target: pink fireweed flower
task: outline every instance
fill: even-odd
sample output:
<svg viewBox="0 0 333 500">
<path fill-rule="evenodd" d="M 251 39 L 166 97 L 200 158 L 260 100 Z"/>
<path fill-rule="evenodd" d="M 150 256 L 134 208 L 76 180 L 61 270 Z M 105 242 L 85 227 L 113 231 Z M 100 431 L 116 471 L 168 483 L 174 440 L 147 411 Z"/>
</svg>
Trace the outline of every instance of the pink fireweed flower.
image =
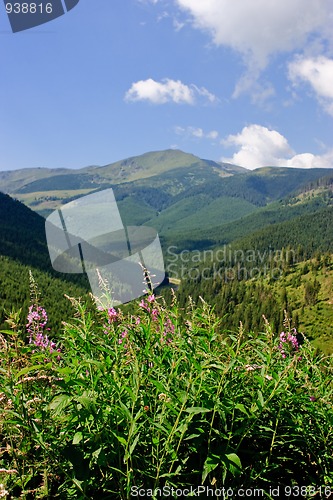
<svg viewBox="0 0 333 500">
<path fill-rule="evenodd" d="M 280 337 L 280 342 L 278 346 L 278 348 L 280 351 L 283 358 L 286 358 L 288 354 L 293 354 L 298 351 L 300 347 L 297 338 L 297 332 L 295 328 L 294 327 L 293 332 L 293 333 L 289 332 L 286 334 L 285 332 L 281 332 Z"/>
<path fill-rule="evenodd" d="M 167 318 L 163 325 L 163 329 L 161 332 L 161 342 L 165 342 L 166 340 L 167 344 L 170 344 L 172 341 L 172 335 L 173 337 L 175 331 L 175 327 L 171 320 L 168 318 Z M 167 339 L 165 338 L 168 337 Z"/>
<path fill-rule="evenodd" d="M 45 327 L 48 320 L 47 314 L 44 308 L 37 306 L 31 305 L 29 308 L 28 316 L 27 317 L 27 321 L 28 321 L 26 325 L 28 331 L 30 332 L 40 328 L 42 329 Z"/>
<path fill-rule="evenodd" d="M 174 324 L 173 324 L 169 318 L 168 318 L 164 324 L 164 333 L 167 334 L 174 334 L 175 328 Z"/>
<path fill-rule="evenodd" d="M 151 294 L 147 296 L 146 297 L 147 304 L 145 301 L 145 299 L 142 299 L 139 305 L 141 307 L 146 307 L 150 304 L 151 304 L 156 301 L 156 298 L 154 294 Z"/>
<path fill-rule="evenodd" d="M 124 339 L 127 337 L 128 332 L 129 331 L 125 330 L 121 333 L 119 340 L 118 338 L 118 344 L 122 344 Z M 127 346 L 128 345 L 124 345 L 125 349 Z"/>
<path fill-rule="evenodd" d="M 103 331 L 105 335 L 109 335 L 110 334 L 112 330 L 111 325 L 117 321 L 118 319 L 119 321 L 119 314 L 116 310 L 116 309 L 112 307 L 107 310 L 107 317 L 108 315 L 107 323 L 104 323 L 103 326 L 104 330 Z"/>
<path fill-rule="evenodd" d="M 157 321 L 158 317 L 158 311 L 157 309 L 153 309 L 151 313 L 152 317 L 153 320 L 156 321 Z"/>
<path fill-rule="evenodd" d="M 47 314 L 44 308 L 35 305 L 31 305 L 28 312 L 26 328 L 29 333 L 29 343 L 39 348 L 39 350 L 43 352 L 47 350 L 51 353 L 56 349 L 56 343 L 50 340 L 47 334 L 44 334 L 44 330 L 48 320 Z M 61 350 L 57 348 L 57 352 L 61 353 Z M 60 359 L 60 354 L 56 357 Z M 46 330 L 48 331 L 51 329 L 47 328 Z M 35 348 L 34 350 L 31 352 L 35 352 Z"/>
<path fill-rule="evenodd" d="M 117 320 L 118 318 L 118 314 L 116 310 L 113 307 L 108 309 L 108 320 L 109 324 Z"/>
</svg>

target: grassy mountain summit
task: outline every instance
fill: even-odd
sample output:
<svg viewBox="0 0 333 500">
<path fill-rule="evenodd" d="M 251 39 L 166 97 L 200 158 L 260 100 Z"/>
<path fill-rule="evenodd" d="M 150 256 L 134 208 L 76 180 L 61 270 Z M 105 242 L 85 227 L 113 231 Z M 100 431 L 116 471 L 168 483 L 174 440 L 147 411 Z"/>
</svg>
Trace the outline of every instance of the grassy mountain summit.
<svg viewBox="0 0 333 500">
<path fill-rule="evenodd" d="M 220 175 L 231 175 L 238 173 L 246 172 L 246 169 L 226 163 L 200 159 L 194 155 L 177 150 L 170 150 L 151 152 L 121 160 L 104 166 L 90 166 L 79 169 L 50 169 L 44 168 L 24 169 L 0 172 L 0 189 L 8 194 L 48 191 L 56 189 L 80 189 L 80 184 L 91 182 L 92 189 L 107 183 L 117 184 L 151 177 L 178 169 L 202 167 L 215 171 Z M 51 183 L 47 181 L 53 178 L 53 189 Z M 77 187 L 73 188 L 76 181 Z"/>
<path fill-rule="evenodd" d="M 132 193 L 144 189 L 159 189 L 159 195 L 161 191 L 169 193 L 172 197 L 185 191 L 189 188 L 206 182 L 246 172 L 244 168 L 224 163 L 201 159 L 191 154 L 176 150 L 167 150 L 146 153 L 103 166 L 91 166 L 76 170 L 62 169 L 30 169 L 0 173 L 0 190 L 15 197 L 44 216 L 46 216 L 53 210 L 76 197 L 82 196 L 101 189 L 121 187 L 119 196 L 122 196 L 123 191 L 130 189 Z M 135 203 L 132 213 L 142 212 L 144 208 L 140 202 L 138 207 Z M 131 198 L 124 209 L 128 212 L 128 206 L 132 207 Z"/>
<path fill-rule="evenodd" d="M 194 155 L 179 150 L 169 149 L 169 150 L 149 152 L 139 156 L 132 157 L 101 167 L 89 167 L 81 170 L 88 174 L 94 173 L 98 175 L 102 178 L 108 179 L 116 184 L 119 183 L 132 181 L 151 177 L 175 170 L 190 167 L 194 168 L 202 166 L 208 168 L 214 169 L 220 175 L 233 175 L 231 174 L 246 172 L 246 169 L 233 165 L 209 160 L 201 159 Z"/>
</svg>

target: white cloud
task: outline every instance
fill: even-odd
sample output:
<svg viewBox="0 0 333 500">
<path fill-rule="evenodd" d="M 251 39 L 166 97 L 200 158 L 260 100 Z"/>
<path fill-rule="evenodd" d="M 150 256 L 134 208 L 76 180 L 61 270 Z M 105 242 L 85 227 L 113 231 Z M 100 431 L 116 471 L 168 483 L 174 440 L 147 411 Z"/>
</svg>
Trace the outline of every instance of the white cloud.
<svg viewBox="0 0 333 500">
<path fill-rule="evenodd" d="M 219 134 L 218 133 L 216 130 L 213 130 L 209 132 L 208 131 L 207 138 L 214 140 L 216 140 L 217 139 Z"/>
<path fill-rule="evenodd" d="M 325 167 L 333 167 L 333 150 L 321 155 L 314 155 L 310 153 L 296 154 L 289 144 L 286 138 L 277 131 L 256 124 L 252 124 L 243 128 L 241 132 L 235 135 L 230 135 L 222 141 L 222 145 L 235 147 L 239 150 L 230 158 L 222 158 L 223 161 L 243 166 L 249 169 L 253 169 L 265 166 L 283 166 L 307 168 Z"/>
<path fill-rule="evenodd" d="M 210 92 L 204 87 L 202 87 L 200 88 L 193 84 L 192 85 L 193 91 L 199 95 L 200 96 L 207 99 L 210 103 L 217 102 L 218 100 L 218 99 L 215 95 Z"/>
<path fill-rule="evenodd" d="M 265 102 L 274 95 L 274 90 L 271 84 L 258 84 L 261 75 L 273 56 L 279 53 L 289 53 L 302 50 L 313 55 L 322 55 L 326 50 L 333 50 L 333 32 L 332 28 L 333 8 L 333 0 L 244 0 L 240 1 L 222 0 L 174 0 L 180 9 L 188 15 L 186 21 L 191 23 L 193 27 L 208 33 L 213 43 L 218 46 L 228 47 L 241 55 L 246 71 L 236 84 L 233 94 L 234 99 L 245 93 L 250 93 L 255 104 L 267 107 Z"/>
<path fill-rule="evenodd" d="M 163 20 L 164 19 L 169 18 L 169 13 L 167 11 L 163 11 L 162 13 L 158 15 L 157 20 L 157 22 L 159 22 Z"/>
<path fill-rule="evenodd" d="M 218 139 L 219 134 L 216 130 L 212 130 L 208 132 L 206 132 L 201 128 L 197 127 L 189 126 L 185 128 L 180 126 L 175 126 L 174 130 L 177 135 L 181 135 L 186 137 L 188 138 L 193 137 L 199 139 L 205 139 L 214 140 Z"/>
<path fill-rule="evenodd" d="M 309 84 L 314 92 L 318 100 L 326 112 L 333 116 L 333 59 L 322 56 L 316 58 L 306 57 L 297 57 L 294 61 L 289 64 L 289 77 L 295 86 L 301 82 L 305 82 Z"/>
<path fill-rule="evenodd" d="M 279 52 L 287 52 L 304 47 L 310 35 L 316 34 L 320 38 L 332 37 L 330 30 L 333 7 L 331 0 L 247 0 L 231 2 L 230 0 L 176 0 L 179 7 L 190 13 L 194 27 L 208 32 L 216 45 L 221 45 L 230 47 L 243 55 L 248 66 L 261 69 L 265 67 L 271 54 Z"/>
<path fill-rule="evenodd" d="M 234 135 L 229 135 L 222 143 L 227 146 L 234 146 L 240 149 L 235 153 L 232 158 L 224 158 L 223 161 L 227 161 L 233 163 L 252 169 L 262 166 L 269 165 L 282 165 L 282 158 L 294 154 L 285 137 L 278 132 L 259 125 L 254 124 L 249 126 L 244 127 L 240 134 Z"/>
<path fill-rule="evenodd" d="M 185 22 L 180 21 L 176 18 L 173 18 L 173 26 L 176 32 L 180 31 L 186 24 Z"/>
<path fill-rule="evenodd" d="M 203 129 L 199 128 L 193 128 L 191 131 L 191 135 L 193 135 L 195 137 L 199 138 L 203 138 L 204 136 L 204 134 Z"/>
<path fill-rule="evenodd" d="M 276 93 L 274 88 L 271 83 L 267 82 L 263 83 L 256 81 L 259 75 L 257 72 L 248 72 L 242 76 L 237 83 L 234 90 L 232 97 L 235 98 L 239 97 L 242 93 L 247 92 L 251 92 L 251 99 L 252 103 L 257 105 L 266 110 L 270 110 L 270 102 L 271 98 L 275 96 Z"/>
<path fill-rule="evenodd" d="M 197 102 L 198 98 L 202 98 L 206 101 L 212 102 L 217 101 L 217 98 L 204 87 L 200 88 L 193 84 L 187 85 L 178 80 L 165 79 L 160 82 L 151 79 L 141 80 L 132 84 L 131 88 L 125 93 L 125 100 L 134 102 L 139 101 L 148 101 L 154 104 L 164 104 L 169 102 L 173 102 L 179 104 L 187 104 L 192 105 Z"/>
<path fill-rule="evenodd" d="M 322 155 L 314 155 L 310 153 L 297 154 L 292 158 L 287 161 L 287 166 L 293 167 L 304 168 L 333 168 L 333 149 Z"/>
</svg>

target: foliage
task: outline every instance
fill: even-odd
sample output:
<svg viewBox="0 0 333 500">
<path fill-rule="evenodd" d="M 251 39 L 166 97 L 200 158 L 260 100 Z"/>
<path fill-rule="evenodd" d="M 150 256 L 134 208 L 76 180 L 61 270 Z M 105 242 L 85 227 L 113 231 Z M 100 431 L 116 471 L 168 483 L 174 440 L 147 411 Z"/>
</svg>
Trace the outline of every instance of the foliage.
<svg viewBox="0 0 333 500">
<path fill-rule="evenodd" d="M 259 487 L 268 492 L 268 485 L 332 485 L 333 410 L 331 405 L 333 365 L 332 358 L 317 354 L 306 339 L 294 350 L 296 333 L 286 319 L 284 337 L 265 323 L 265 332 L 245 332 L 242 325 L 236 333 L 225 331 L 211 307 L 202 300 L 198 308 L 190 298 L 185 310 L 180 309 L 175 295 L 170 307 L 150 293 L 137 305 L 135 313 L 125 314 L 118 309 L 99 310 L 95 319 L 80 300 L 69 299 L 77 311 L 73 320 L 65 324 L 61 339 L 49 349 L 53 331 L 48 332 L 48 343 L 38 341 L 37 334 L 45 335 L 46 319 L 35 284 L 32 279 L 32 306 L 26 330 L 18 328 L 15 313 L 7 321 L 9 328 L 1 332 L 0 401 L 0 481 L 11 498 L 61 499 L 110 498 L 129 499 L 134 488 L 189 487 L 207 485 L 213 488 Z M 281 353 L 281 338 L 290 339 L 293 345 Z"/>
<path fill-rule="evenodd" d="M 288 247 L 276 252 L 264 250 L 250 251 L 236 250 L 232 247 L 227 247 L 225 253 L 208 252 L 199 254 L 187 254 L 186 269 L 175 268 L 175 275 L 182 278 L 179 288 L 179 299 L 181 306 L 185 304 L 186 296 L 190 295 L 196 300 L 201 296 L 208 302 L 215 306 L 215 311 L 221 318 L 221 327 L 235 329 L 242 320 L 245 330 L 257 330 L 263 327 L 262 317 L 263 313 L 275 329 L 281 329 L 283 325 L 283 310 L 287 309 L 289 313 L 306 334 L 310 341 L 316 339 L 316 345 L 325 352 L 332 353 L 333 319 L 332 294 L 333 274 L 333 255 L 329 253 L 318 253 L 311 259 L 304 261 L 301 246 L 294 250 Z M 166 291 L 164 295 L 170 301 L 170 293 Z M 220 255 L 220 260 L 208 257 Z"/>
</svg>

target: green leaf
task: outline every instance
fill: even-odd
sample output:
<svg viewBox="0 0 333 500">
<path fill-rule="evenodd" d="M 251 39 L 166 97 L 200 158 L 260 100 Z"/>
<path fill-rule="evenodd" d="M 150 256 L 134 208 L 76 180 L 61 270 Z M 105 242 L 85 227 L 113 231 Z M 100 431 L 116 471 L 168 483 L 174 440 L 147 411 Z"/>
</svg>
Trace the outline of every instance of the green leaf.
<svg viewBox="0 0 333 500">
<path fill-rule="evenodd" d="M 171 429 L 171 425 L 167 421 L 163 423 L 169 427 L 169 429 L 168 429 L 160 424 L 156 422 L 153 423 L 154 427 L 155 427 L 164 433 L 168 435 Z"/>
<path fill-rule="evenodd" d="M 249 414 L 247 410 L 245 408 L 243 404 L 239 403 L 235 405 L 235 409 L 238 409 L 239 410 L 246 415 L 249 416 Z"/>
<path fill-rule="evenodd" d="M 225 370 L 225 366 L 221 364 L 214 363 L 210 363 L 206 365 L 203 365 L 204 370 L 205 369 L 209 369 L 214 368 L 221 370 Z"/>
<path fill-rule="evenodd" d="M 83 493 L 83 490 L 82 485 L 84 481 L 79 481 L 78 479 L 74 478 L 72 480 L 79 490 L 79 491 Z"/>
<path fill-rule="evenodd" d="M 125 447 L 126 447 L 127 443 L 124 437 L 121 436 L 114 433 L 112 433 L 121 444 Z"/>
<path fill-rule="evenodd" d="M 265 426 L 259 426 L 259 429 L 262 430 L 269 432 L 273 432 L 273 429 L 270 428 Z"/>
<path fill-rule="evenodd" d="M 102 451 L 102 447 L 99 448 L 92 453 L 92 457 L 93 457 L 97 460 Z"/>
<path fill-rule="evenodd" d="M 89 410 L 94 403 L 95 401 L 90 397 L 86 395 L 83 395 L 78 397 L 77 396 L 76 401 L 81 404 L 85 409 Z"/>
<path fill-rule="evenodd" d="M 183 439 L 185 441 L 190 440 L 196 438 L 200 436 L 200 434 L 191 434 L 191 435 Z"/>
<path fill-rule="evenodd" d="M 56 396 L 49 405 L 50 410 L 57 416 L 61 414 L 64 409 L 71 403 L 71 397 L 67 394 L 61 394 L 57 396 Z"/>
<path fill-rule="evenodd" d="M 3 334 L 4 334 L 12 336 L 17 336 L 18 334 L 19 333 L 12 330 L 0 330 L 0 333 Z"/>
<path fill-rule="evenodd" d="M 140 433 L 138 433 L 135 438 L 129 449 L 128 453 L 124 455 L 124 464 L 132 454 L 138 442 L 140 435 Z"/>
<path fill-rule="evenodd" d="M 74 436 L 72 443 L 74 445 L 79 444 L 83 438 L 83 435 L 81 431 L 78 431 Z"/>
<path fill-rule="evenodd" d="M 205 413 L 212 411 L 213 410 L 202 407 L 189 407 L 191 408 L 187 408 L 185 411 L 188 413 L 194 414 Z"/>
<path fill-rule="evenodd" d="M 17 373 L 16 377 L 19 378 L 24 375 L 30 372 L 40 370 L 46 370 L 52 367 L 52 363 L 48 363 L 46 364 L 40 364 L 26 367 L 21 370 Z"/>
<path fill-rule="evenodd" d="M 204 467 L 202 475 L 202 484 L 205 481 L 209 473 L 216 469 L 221 462 L 221 458 L 215 455 L 212 455 L 207 457 L 205 463 L 204 462 Z"/>
<path fill-rule="evenodd" d="M 234 476 L 240 473 L 242 469 L 241 461 L 240 460 L 237 454 L 233 453 L 232 453 L 224 455 L 226 456 L 228 462 L 227 467 L 227 468 L 231 473 Z"/>
<path fill-rule="evenodd" d="M 258 396 L 258 399 L 261 407 L 262 409 L 264 405 L 264 401 L 262 393 L 259 389 L 257 392 Z"/>
</svg>

